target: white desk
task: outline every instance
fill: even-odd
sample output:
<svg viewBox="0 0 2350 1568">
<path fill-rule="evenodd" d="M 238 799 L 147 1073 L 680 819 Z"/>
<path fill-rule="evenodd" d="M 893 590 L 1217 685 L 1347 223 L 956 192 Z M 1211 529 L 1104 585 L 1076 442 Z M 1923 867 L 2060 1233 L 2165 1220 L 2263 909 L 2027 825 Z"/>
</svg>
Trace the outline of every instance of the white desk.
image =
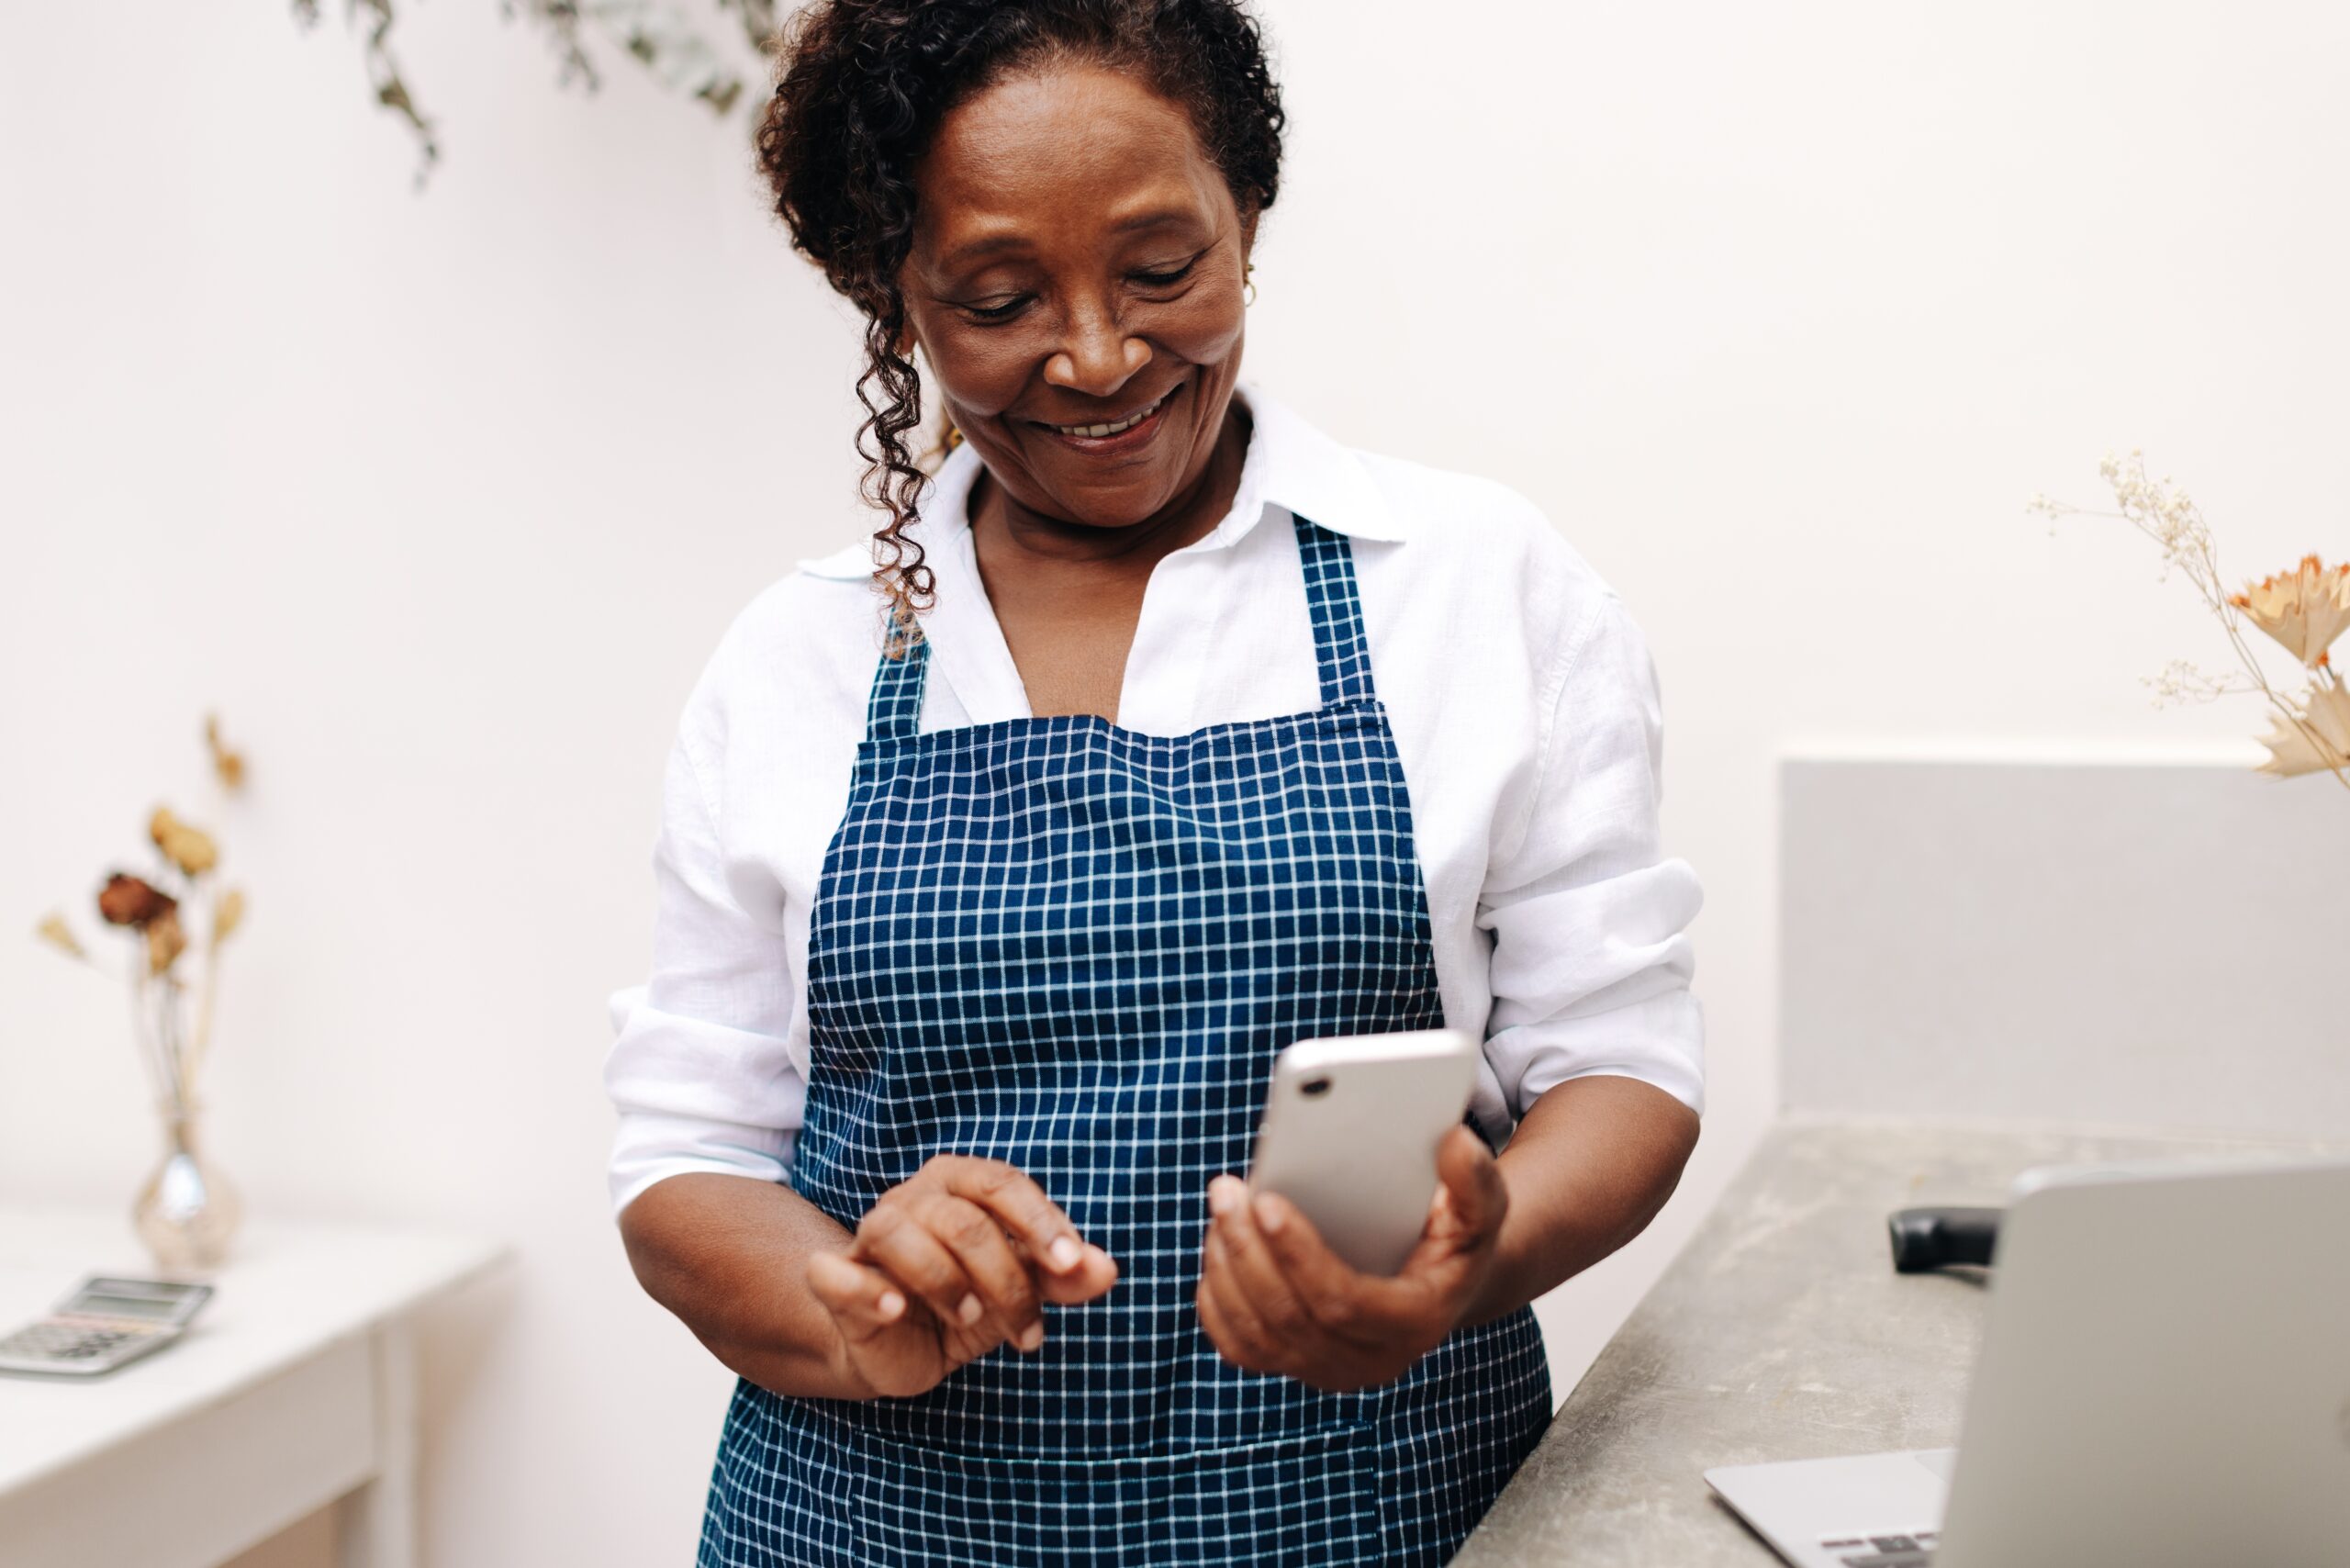
<svg viewBox="0 0 2350 1568">
<path fill-rule="evenodd" d="M 487 1238 L 437 1232 L 252 1220 L 238 1237 L 232 1260 L 211 1280 L 216 1291 L 184 1339 L 93 1381 L 0 1377 L 0 1562 L 11 1568 L 210 1568 L 340 1497 L 338 1551 L 342 1568 L 413 1568 L 416 1372 L 408 1314 L 421 1303 L 485 1272 L 510 1254 Z M 44 1312 L 90 1271 L 152 1272 L 124 1213 L 0 1209 L 0 1333 Z"/>
</svg>

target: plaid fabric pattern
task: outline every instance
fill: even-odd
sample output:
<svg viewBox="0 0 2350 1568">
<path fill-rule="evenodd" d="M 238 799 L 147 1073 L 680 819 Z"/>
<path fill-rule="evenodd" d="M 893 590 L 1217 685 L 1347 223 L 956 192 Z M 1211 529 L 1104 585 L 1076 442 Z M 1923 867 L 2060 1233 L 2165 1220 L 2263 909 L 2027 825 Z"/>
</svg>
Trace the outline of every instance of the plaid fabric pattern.
<svg viewBox="0 0 2350 1568">
<path fill-rule="evenodd" d="M 1042 1352 L 983 1357 L 920 1397 L 855 1404 L 787 1398 L 739 1381 L 714 1467 L 699 1560 L 703 1568 L 767 1568 L 773 1563 L 1438 1562 L 1450 1554 L 1533 1444 L 1551 1409 L 1547 1364 L 1530 1311 L 1456 1334 L 1395 1384 L 1341 1395 L 1230 1367 L 1203 1335 L 1193 1306 L 1212 1175 L 1245 1172 L 1275 1052 L 1300 1037 L 1438 1027 L 1441 1008 L 1402 763 L 1374 688 L 1348 541 L 1297 518 L 1325 704 L 1317 711 L 1157 738 L 1088 715 L 1035 718 L 917 734 L 928 647 L 879 662 L 845 814 L 827 855 L 810 939 L 810 1096 L 790 1178 L 796 1190 L 846 1226 L 941 1151 L 995 1157 L 1025 1170 L 1121 1265 L 1121 1280 L 1102 1302 L 1052 1312 Z"/>
</svg>

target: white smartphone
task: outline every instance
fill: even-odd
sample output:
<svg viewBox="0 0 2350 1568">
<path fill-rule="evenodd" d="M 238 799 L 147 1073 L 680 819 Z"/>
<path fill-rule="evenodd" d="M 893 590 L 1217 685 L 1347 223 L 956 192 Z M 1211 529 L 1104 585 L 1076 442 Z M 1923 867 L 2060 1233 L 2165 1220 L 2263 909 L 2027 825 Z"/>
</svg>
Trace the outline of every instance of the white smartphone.
<svg viewBox="0 0 2350 1568">
<path fill-rule="evenodd" d="M 1461 1122 L 1475 1079 L 1479 1042 L 1465 1031 L 1445 1029 L 1304 1040 L 1291 1045 L 1277 1057 L 1250 1176 L 1252 1189 L 1279 1193 L 1297 1205 L 1339 1258 L 1360 1272 L 1396 1274 L 1420 1238 L 1437 1189 L 1437 1149 L 1446 1132 Z"/>
</svg>

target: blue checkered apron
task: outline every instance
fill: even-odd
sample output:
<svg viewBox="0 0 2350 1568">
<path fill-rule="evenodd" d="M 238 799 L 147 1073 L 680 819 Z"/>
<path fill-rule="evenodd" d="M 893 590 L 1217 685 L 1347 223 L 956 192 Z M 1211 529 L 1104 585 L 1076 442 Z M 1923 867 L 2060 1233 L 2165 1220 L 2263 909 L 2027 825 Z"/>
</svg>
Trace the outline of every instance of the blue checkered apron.
<svg viewBox="0 0 2350 1568">
<path fill-rule="evenodd" d="M 1212 1175 L 1245 1172 L 1275 1052 L 1301 1037 L 1438 1027 L 1443 1018 L 1404 776 L 1371 673 L 1351 553 L 1343 536 L 1296 519 L 1319 663 L 1322 707 L 1158 738 L 1086 714 L 1028 718 L 917 734 L 928 648 L 879 661 L 846 811 L 825 859 L 810 935 L 810 1095 L 789 1180 L 799 1193 L 846 1226 L 942 1151 L 998 1158 L 1025 1171 L 1122 1267 L 1119 1282 L 1097 1303 L 1049 1310 L 1041 1352 L 994 1351 L 916 1398 L 848 1402 L 784 1397 L 741 1379 L 728 1411 L 700 1537 L 700 1568 L 803 1563 L 1438 1563 L 1455 1549 L 1537 1439 L 1551 1411 L 1547 1361 L 1529 1310 L 1454 1334 L 1395 1383 L 1339 1394 L 1225 1364 L 1203 1332 L 1194 1308 Z"/>
</svg>

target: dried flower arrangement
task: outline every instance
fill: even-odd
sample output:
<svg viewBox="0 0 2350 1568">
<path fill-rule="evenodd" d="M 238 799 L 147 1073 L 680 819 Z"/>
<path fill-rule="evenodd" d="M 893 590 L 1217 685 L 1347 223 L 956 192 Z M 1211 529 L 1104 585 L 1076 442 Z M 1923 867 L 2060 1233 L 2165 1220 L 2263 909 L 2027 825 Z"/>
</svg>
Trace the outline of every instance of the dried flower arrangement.
<svg viewBox="0 0 2350 1568">
<path fill-rule="evenodd" d="M 129 974 L 137 1041 L 167 1126 L 167 1159 L 135 1210 L 140 1231 L 165 1267 L 206 1267 L 217 1262 L 238 1219 L 236 1198 L 195 1150 L 191 1127 L 196 1108 L 196 1083 L 210 1039 L 220 947 L 242 923 L 247 903 L 241 889 L 218 886 L 219 844 L 212 834 L 159 804 L 146 825 L 157 858 L 149 875 L 110 871 L 95 897 L 99 917 L 135 937 Z M 223 741 L 217 718 L 207 715 L 203 732 L 213 774 L 224 795 L 241 791 L 248 771 L 245 758 Z M 37 924 L 37 936 L 101 972 L 105 971 L 60 911 Z M 180 966 L 191 950 L 202 955 L 202 975 L 192 1002 Z M 199 906 L 206 912 L 201 934 L 189 933 L 186 914 Z"/>
<path fill-rule="evenodd" d="M 722 58 L 729 51 L 713 43 L 669 0 L 500 0 L 501 9 L 510 18 L 518 10 L 546 30 L 559 60 L 558 84 L 580 82 L 592 93 L 601 81 L 583 42 L 583 23 L 605 34 L 670 88 L 705 103 L 717 117 L 728 116 L 744 88 L 744 75 Z M 440 154 L 431 124 L 420 112 L 389 49 L 394 21 L 393 0 L 346 0 L 348 20 L 358 24 L 364 13 L 368 72 L 378 105 L 406 120 L 418 141 L 420 154 L 418 179 L 420 185 Z M 779 28 L 777 0 L 713 0 L 721 11 L 732 13 L 754 56 L 763 54 Z M 297 21 L 307 27 L 319 20 L 319 0 L 290 0 Z"/>
<path fill-rule="evenodd" d="M 2329 647 L 2350 625 L 2350 562 L 2329 567 L 2312 554 L 2288 573 L 2273 575 L 2231 594 L 2220 571 L 2213 538 L 2195 502 L 2166 476 L 2158 482 L 2148 479 L 2142 449 L 2133 449 L 2126 459 L 2109 454 L 2100 467 L 2119 510 L 2098 512 L 2036 496 L 2027 509 L 2053 519 L 2075 515 L 2119 517 L 2161 546 L 2166 570 L 2178 569 L 2220 622 L 2239 660 L 2242 674 L 2211 675 L 2183 660 L 2146 681 L 2155 690 L 2157 702 L 2207 700 L 2233 694 L 2258 694 L 2271 708 L 2271 730 L 2260 739 L 2270 754 L 2259 769 L 2283 778 L 2325 771 L 2350 789 L 2350 689 L 2331 665 Z M 2309 684 L 2290 694 L 2273 685 L 2244 631 L 2247 622 L 2292 655 Z"/>
</svg>

